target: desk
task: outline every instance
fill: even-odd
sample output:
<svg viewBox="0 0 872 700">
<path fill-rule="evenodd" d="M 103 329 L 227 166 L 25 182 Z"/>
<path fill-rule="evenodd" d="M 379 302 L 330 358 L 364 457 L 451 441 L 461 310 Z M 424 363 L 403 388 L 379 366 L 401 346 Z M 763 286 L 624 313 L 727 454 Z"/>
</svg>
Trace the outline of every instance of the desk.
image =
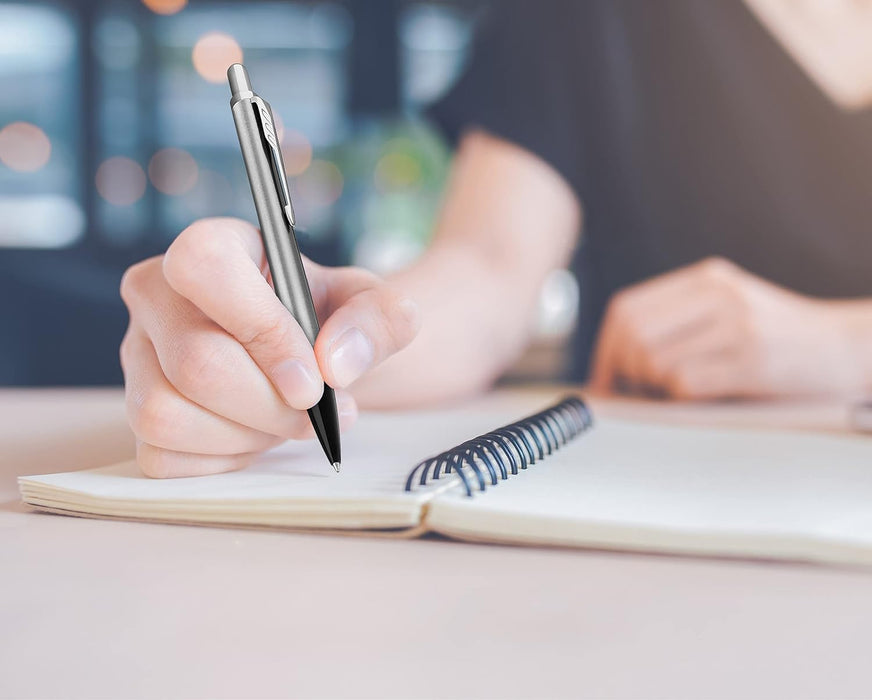
<svg viewBox="0 0 872 700">
<path fill-rule="evenodd" d="M 125 423 L 121 390 L 1 390 L 0 405 L 0 697 L 384 697 L 451 696 L 650 698 L 861 698 L 872 697 L 872 572 L 801 565 L 689 559 L 647 555 L 485 546 L 439 540 L 401 541 L 89 520 L 28 512 L 18 501 L 15 476 L 93 466 L 130 457 L 134 448 Z M 665 407 L 666 419 L 843 428 L 846 414 L 840 407 Z M 652 407 L 640 402 L 599 403 L 599 414 L 650 415 Z M 528 406 L 531 392 L 503 397 Z"/>
</svg>

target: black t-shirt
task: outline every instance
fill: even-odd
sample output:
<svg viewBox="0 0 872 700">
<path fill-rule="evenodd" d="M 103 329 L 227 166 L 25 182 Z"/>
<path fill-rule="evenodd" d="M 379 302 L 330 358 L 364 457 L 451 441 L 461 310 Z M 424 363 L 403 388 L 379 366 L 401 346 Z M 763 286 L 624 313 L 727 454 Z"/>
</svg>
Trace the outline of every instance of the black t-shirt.
<svg viewBox="0 0 872 700">
<path fill-rule="evenodd" d="M 571 380 L 585 377 L 592 343 L 608 297 L 620 288 L 711 255 L 721 255 L 759 275 L 800 292 L 822 297 L 872 296 L 872 108 L 848 113 L 829 100 L 742 2 L 704 2 L 697 0 L 579 0 L 570 2 L 497 2 L 486 17 L 467 71 L 452 92 L 432 109 L 432 116 L 454 140 L 468 127 L 480 127 L 538 154 L 558 170 L 575 190 L 585 210 L 582 244 L 573 264 L 582 288 L 582 309 L 574 342 Z"/>
</svg>

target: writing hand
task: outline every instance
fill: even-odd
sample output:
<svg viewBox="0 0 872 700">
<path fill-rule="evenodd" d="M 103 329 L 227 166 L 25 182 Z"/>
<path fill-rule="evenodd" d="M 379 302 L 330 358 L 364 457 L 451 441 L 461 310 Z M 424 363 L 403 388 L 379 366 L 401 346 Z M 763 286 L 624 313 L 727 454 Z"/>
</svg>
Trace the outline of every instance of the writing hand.
<svg viewBox="0 0 872 700">
<path fill-rule="evenodd" d="M 373 274 L 360 268 L 327 268 L 303 259 L 321 328 L 314 349 L 289 311 L 281 304 L 269 284 L 268 268 L 259 235 L 252 225 L 237 219 L 204 219 L 193 224 L 179 235 L 165 254 L 131 266 L 122 279 L 121 294 L 130 312 L 130 324 L 120 349 L 129 422 L 137 438 L 137 461 L 144 474 L 154 477 L 190 476 L 238 469 L 248 465 L 257 453 L 287 440 L 315 437 L 306 410 L 319 401 L 325 381 L 336 390 L 341 429 L 348 429 L 357 415 L 356 401 L 346 387 L 371 368 L 409 344 L 420 324 L 416 304 Z"/>
</svg>

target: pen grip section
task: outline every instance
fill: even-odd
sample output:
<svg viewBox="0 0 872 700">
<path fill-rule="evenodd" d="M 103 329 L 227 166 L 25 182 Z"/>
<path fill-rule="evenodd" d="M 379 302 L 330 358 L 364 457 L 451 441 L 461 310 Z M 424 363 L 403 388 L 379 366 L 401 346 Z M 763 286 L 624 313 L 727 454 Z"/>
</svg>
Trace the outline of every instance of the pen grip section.
<svg viewBox="0 0 872 700">
<path fill-rule="evenodd" d="M 307 279 L 292 227 L 287 226 L 283 235 L 268 239 L 264 236 L 264 243 L 276 295 L 298 322 L 313 346 L 320 328 Z"/>
</svg>

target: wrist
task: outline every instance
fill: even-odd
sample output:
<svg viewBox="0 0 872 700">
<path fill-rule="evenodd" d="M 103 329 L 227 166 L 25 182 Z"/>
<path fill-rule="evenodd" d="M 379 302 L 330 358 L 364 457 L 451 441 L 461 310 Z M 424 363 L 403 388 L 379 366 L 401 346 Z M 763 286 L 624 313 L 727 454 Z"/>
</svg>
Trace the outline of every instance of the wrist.
<svg viewBox="0 0 872 700">
<path fill-rule="evenodd" d="M 408 266 L 384 276 L 385 281 L 401 295 L 412 299 L 418 305 L 421 321 L 419 332 L 409 345 L 366 374 L 352 386 L 353 394 L 362 408 L 398 408 L 451 400 L 480 391 L 491 382 L 496 373 L 494 348 L 502 347 L 500 340 L 493 337 L 497 316 L 493 313 L 496 282 L 481 265 L 476 255 L 466 255 L 447 246 L 434 246 Z"/>
<path fill-rule="evenodd" d="M 853 370 L 853 374 L 856 378 L 851 393 L 867 395 L 872 394 L 872 300 L 838 300 L 823 302 L 828 313 L 835 318 L 837 331 L 843 345 L 845 360 Z"/>
</svg>

